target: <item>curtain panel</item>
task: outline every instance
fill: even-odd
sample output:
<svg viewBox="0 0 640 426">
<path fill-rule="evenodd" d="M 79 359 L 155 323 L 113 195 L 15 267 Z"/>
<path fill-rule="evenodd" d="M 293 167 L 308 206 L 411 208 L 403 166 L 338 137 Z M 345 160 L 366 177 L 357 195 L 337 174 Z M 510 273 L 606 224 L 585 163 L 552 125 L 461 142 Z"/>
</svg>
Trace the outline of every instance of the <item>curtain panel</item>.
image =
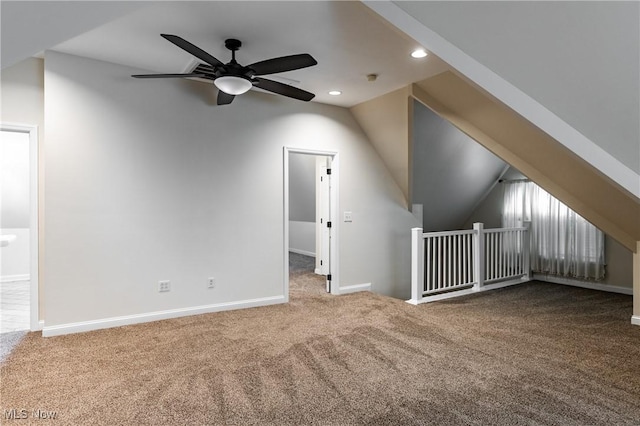
<svg viewBox="0 0 640 426">
<path fill-rule="evenodd" d="M 519 227 L 526 221 L 530 221 L 531 267 L 533 272 L 585 279 L 603 280 L 605 274 L 604 253 L 604 234 L 594 226 L 564 204 L 534 183 L 529 181 L 504 182 L 504 197 L 502 221 L 504 227 Z"/>
</svg>

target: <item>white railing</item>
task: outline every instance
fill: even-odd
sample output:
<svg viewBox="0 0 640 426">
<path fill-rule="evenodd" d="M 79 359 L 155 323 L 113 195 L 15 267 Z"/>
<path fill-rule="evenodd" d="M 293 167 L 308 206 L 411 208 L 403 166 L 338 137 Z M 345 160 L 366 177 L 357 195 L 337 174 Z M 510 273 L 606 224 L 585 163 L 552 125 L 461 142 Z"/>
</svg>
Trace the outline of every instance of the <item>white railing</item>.
<svg viewBox="0 0 640 426">
<path fill-rule="evenodd" d="M 529 237 L 528 226 L 516 228 L 484 229 L 483 223 L 476 223 L 472 230 L 451 231 L 424 233 L 421 227 L 412 229 L 412 293 L 410 303 L 416 304 L 518 283 L 530 280 L 529 253 Z"/>
</svg>

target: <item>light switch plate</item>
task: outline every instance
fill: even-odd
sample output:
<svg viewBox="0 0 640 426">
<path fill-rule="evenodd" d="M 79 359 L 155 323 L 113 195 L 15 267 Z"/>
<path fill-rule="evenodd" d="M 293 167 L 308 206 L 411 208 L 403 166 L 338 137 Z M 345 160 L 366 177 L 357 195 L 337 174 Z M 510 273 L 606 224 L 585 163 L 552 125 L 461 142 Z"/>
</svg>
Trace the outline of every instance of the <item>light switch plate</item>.
<svg viewBox="0 0 640 426">
<path fill-rule="evenodd" d="M 352 212 L 350 211 L 344 211 L 344 222 L 352 222 Z"/>
</svg>

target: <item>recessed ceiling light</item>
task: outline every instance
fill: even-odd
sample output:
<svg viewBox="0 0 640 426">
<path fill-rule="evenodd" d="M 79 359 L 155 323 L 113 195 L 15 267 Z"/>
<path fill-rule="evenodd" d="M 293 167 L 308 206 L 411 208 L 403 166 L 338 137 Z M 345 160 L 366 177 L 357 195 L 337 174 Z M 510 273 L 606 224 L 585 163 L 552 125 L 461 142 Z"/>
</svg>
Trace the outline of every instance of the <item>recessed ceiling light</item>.
<svg viewBox="0 0 640 426">
<path fill-rule="evenodd" d="M 328 94 L 333 96 L 337 96 L 342 94 L 342 92 L 338 90 L 332 90 L 328 92 Z"/>
<path fill-rule="evenodd" d="M 427 56 L 429 54 L 423 49 L 417 49 L 411 53 L 411 56 L 414 58 L 423 58 Z"/>
</svg>

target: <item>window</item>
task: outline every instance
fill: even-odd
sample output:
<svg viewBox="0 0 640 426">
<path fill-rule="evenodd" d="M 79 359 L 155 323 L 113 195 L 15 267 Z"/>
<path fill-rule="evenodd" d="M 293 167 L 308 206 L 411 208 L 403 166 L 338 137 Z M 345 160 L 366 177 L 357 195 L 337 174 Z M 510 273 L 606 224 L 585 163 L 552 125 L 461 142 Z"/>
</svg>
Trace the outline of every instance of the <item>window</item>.
<svg viewBox="0 0 640 426">
<path fill-rule="evenodd" d="M 598 229 L 554 197 L 532 182 L 524 180 L 505 182 L 502 222 L 504 227 L 522 226 L 525 221 L 531 222 L 531 267 L 534 272 L 586 279 L 604 279 L 604 234 Z"/>
</svg>

